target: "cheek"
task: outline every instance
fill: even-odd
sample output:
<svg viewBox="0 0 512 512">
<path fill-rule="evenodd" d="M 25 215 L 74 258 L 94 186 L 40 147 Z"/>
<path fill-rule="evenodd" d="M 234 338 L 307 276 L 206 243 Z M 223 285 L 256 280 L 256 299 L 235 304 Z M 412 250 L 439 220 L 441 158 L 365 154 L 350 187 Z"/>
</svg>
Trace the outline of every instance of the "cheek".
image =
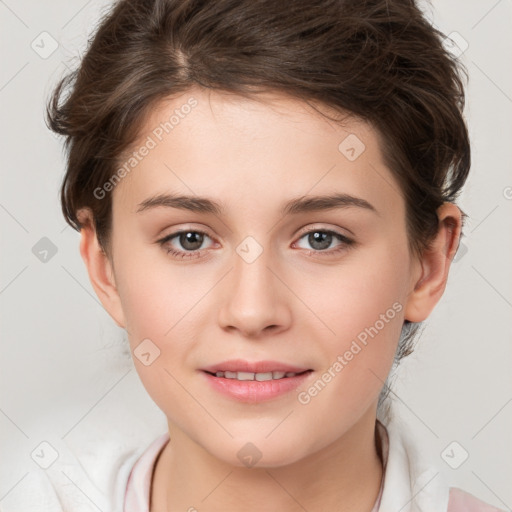
<svg viewBox="0 0 512 512">
<path fill-rule="evenodd" d="M 303 296 L 308 297 L 308 302 L 335 334 L 332 338 L 334 343 L 341 337 L 343 339 L 355 337 L 361 332 L 378 322 L 379 331 L 391 331 L 388 326 L 395 328 L 392 334 L 396 334 L 396 324 L 401 329 L 403 303 L 407 292 L 407 270 L 408 262 L 406 250 L 401 252 L 384 246 L 354 254 L 329 274 L 322 276 L 318 275 L 315 280 L 306 279 L 302 292 Z M 379 321 L 384 314 L 385 329 Z"/>
<path fill-rule="evenodd" d="M 138 338 L 155 338 L 155 340 L 164 340 L 172 335 L 173 331 L 190 309 L 196 294 L 192 283 L 187 282 L 181 271 L 162 264 L 161 261 L 152 261 L 140 255 L 118 261 L 118 289 L 129 332 L 135 344 Z"/>
<path fill-rule="evenodd" d="M 324 394 L 323 404 L 344 401 L 349 408 L 360 409 L 377 398 L 392 365 L 404 321 L 404 301 L 406 294 L 408 256 L 405 250 L 399 251 L 383 245 L 365 254 L 360 253 L 344 267 L 340 266 L 330 278 L 322 280 L 322 288 L 316 280 L 317 293 L 311 293 L 313 283 L 306 281 L 301 293 L 308 298 L 308 305 L 317 313 L 325 327 L 319 341 L 319 348 L 323 353 L 324 368 L 318 388 L 323 389 L 323 382 L 331 390 Z"/>
<path fill-rule="evenodd" d="M 141 381 L 148 394 L 159 408 L 169 417 L 179 424 L 179 418 L 188 417 L 187 409 L 193 406 L 180 385 L 184 371 L 188 364 L 189 351 L 194 344 L 194 333 L 187 331 L 187 312 L 190 308 L 189 302 L 178 289 L 167 286 L 163 279 L 155 279 L 153 274 L 146 273 L 143 280 L 131 278 L 126 284 L 122 298 L 123 309 L 127 320 L 128 336 L 135 367 Z M 178 409 L 178 418 L 174 418 Z"/>
<path fill-rule="evenodd" d="M 201 275 L 197 272 L 184 271 L 183 267 L 173 266 L 161 260 L 150 264 L 140 255 L 136 257 L 118 258 L 116 274 L 118 289 L 126 321 L 129 343 L 137 372 L 145 388 L 154 401 L 169 417 L 173 417 L 173 411 L 170 405 L 180 403 L 179 409 L 182 415 L 190 405 L 179 383 L 183 381 L 183 374 L 195 368 L 192 357 L 201 333 L 206 331 L 207 308 L 214 306 L 204 299 L 215 281 L 212 276 Z"/>
</svg>

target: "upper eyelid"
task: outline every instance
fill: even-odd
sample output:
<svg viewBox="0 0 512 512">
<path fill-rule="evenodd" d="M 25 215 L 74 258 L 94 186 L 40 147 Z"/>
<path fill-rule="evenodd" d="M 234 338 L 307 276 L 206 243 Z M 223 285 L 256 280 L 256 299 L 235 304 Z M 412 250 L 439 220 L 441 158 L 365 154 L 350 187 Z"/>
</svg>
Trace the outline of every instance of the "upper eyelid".
<svg viewBox="0 0 512 512">
<path fill-rule="evenodd" d="M 204 234 L 213 240 L 216 239 L 212 236 L 206 231 L 202 229 L 189 228 L 181 229 L 181 228 L 177 230 L 164 236 L 157 240 L 157 242 L 169 241 L 170 240 L 177 237 L 181 234 L 190 232 Z"/>
<path fill-rule="evenodd" d="M 318 226 L 312 225 L 314 226 L 309 226 L 302 228 L 297 232 L 295 236 L 299 236 L 301 237 L 306 234 L 317 231 L 320 231 L 332 233 L 351 240 L 351 235 L 348 235 L 342 232 L 340 232 L 340 228 L 333 228 L 322 226 Z"/>
</svg>

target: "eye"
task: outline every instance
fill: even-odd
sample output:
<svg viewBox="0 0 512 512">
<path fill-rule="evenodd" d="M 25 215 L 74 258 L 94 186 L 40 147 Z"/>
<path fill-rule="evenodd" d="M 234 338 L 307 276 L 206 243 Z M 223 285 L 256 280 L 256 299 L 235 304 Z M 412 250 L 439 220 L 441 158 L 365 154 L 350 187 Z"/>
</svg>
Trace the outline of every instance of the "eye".
<svg viewBox="0 0 512 512">
<path fill-rule="evenodd" d="M 182 230 L 172 233 L 156 242 L 166 249 L 167 253 L 172 255 L 180 259 L 192 258 L 201 256 L 201 248 L 206 236 L 206 238 L 210 238 L 207 233 L 197 230 L 187 230 Z M 177 249 L 171 242 L 176 238 L 177 239 L 175 243 L 180 245 L 184 250 Z"/>
<path fill-rule="evenodd" d="M 166 251 L 167 253 L 178 259 L 184 259 L 197 258 L 202 256 L 203 244 L 206 238 L 211 239 L 207 233 L 199 230 L 186 229 L 174 232 L 157 241 Z M 307 232 L 302 235 L 299 240 L 305 239 L 312 249 L 305 247 L 299 247 L 305 249 L 310 254 L 314 254 L 325 253 L 325 256 L 332 255 L 345 250 L 356 242 L 341 234 L 331 230 L 319 229 L 315 229 Z M 333 249 L 329 249 L 334 241 L 340 242 Z M 176 247 L 176 245 L 180 245 L 182 249 Z"/>
<path fill-rule="evenodd" d="M 307 232 L 302 235 L 299 240 L 305 239 L 306 241 L 312 248 L 308 253 L 319 253 L 324 252 L 330 255 L 345 250 L 355 242 L 344 235 L 331 230 L 315 229 Z M 340 242 L 334 249 L 328 250 L 332 243 L 337 240 Z M 300 247 L 307 250 L 307 247 Z"/>
</svg>

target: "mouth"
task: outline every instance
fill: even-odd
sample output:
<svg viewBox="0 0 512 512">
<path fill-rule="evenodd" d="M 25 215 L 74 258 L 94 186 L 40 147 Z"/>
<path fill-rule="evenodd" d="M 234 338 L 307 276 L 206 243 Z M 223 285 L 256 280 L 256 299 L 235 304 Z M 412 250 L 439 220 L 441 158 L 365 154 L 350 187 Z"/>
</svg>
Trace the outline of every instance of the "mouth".
<svg viewBox="0 0 512 512">
<path fill-rule="evenodd" d="M 236 372 L 232 371 L 219 371 L 213 372 L 205 371 L 205 373 L 220 378 L 233 379 L 241 381 L 259 381 L 259 382 L 275 380 L 279 380 L 296 377 L 296 376 L 305 374 L 314 371 L 309 369 L 299 372 L 286 372 L 282 371 L 260 372 L 260 373 L 240 371 Z"/>
<path fill-rule="evenodd" d="M 261 402 L 271 400 L 286 395 L 300 386 L 305 384 L 309 379 L 309 375 L 313 373 L 313 369 L 305 367 L 296 366 L 275 361 L 268 361 L 250 362 L 242 360 L 231 360 L 201 369 L 212 389 L 232 399 L 242 402 Z"/>
<path fill-rule="evenodd" d="M 253 362 L 241 359 L 229 360 L 203 368 L 202 371 L 216 377 L 241 380 L 254 380 L 258 381 L 277 380 L 296 376 L 313 370 L 305 366 L 301 366 L 275 361 L 266 360 Z"/>
</svg>

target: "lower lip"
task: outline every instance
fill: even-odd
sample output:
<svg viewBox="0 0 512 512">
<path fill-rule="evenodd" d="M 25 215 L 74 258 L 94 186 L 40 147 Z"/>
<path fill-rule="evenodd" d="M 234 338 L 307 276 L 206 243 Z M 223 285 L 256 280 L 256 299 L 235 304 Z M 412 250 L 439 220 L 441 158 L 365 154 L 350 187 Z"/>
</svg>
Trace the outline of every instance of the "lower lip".
<svg viewBox="0 0 512 512">
<path fill-rule="evenodd" d="M 252 403 L 270 400 L 285 394 L 295 389 L 308 379 L 313 372 L 309 371 L 296 376 L 273 380 L 265 381 L 259 381 L 253 380 L 249 381 L 245 381 L 214 376 L 206 372 L 202 372 L 206 377 L 211 386 L 217 391 L 232 398 L 241 402 L 247 402 Z"/>
</svg>

